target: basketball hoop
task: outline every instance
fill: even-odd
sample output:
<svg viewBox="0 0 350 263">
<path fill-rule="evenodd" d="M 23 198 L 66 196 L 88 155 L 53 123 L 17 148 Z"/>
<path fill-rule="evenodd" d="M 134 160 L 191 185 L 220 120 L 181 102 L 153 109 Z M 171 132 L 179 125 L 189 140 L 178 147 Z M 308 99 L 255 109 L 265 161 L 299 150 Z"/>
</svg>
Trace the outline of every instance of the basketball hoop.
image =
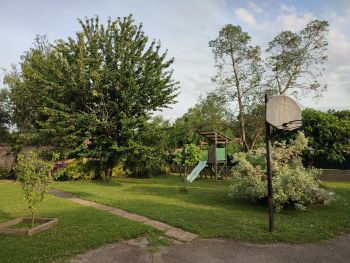
<svg viewBox="0 0 350 263">
<path fill-rule="evenodd" d="M 286 130 L 291 131 L 300 128 L 302 124 L 301 110 L 298 104 L 294 100 L 289 97 L 282 95 L 277 96 L 270 97 L 266 107 L 266 121 L 274 127 L 280 130 Z"/>
<path fill-rule="evenodd" d="M 273 231 L 274 222 L 273 209 L 273 194 L 272 175 L 271 152 L 272 147 L 271 142 L 272 138 L 271 127 L 272 126 L 279 130 L 291 131 L 301 127 L 302 123 L 302 119 L 301 110 L 297 103 L 292 99 L 286 96 L 282 95 L 274 96 L 270 98 L 265 93 L 265 120 L 266 144 L 267 176 L 268 200 L 269 222 L 269 232 Z"/>
</svg>

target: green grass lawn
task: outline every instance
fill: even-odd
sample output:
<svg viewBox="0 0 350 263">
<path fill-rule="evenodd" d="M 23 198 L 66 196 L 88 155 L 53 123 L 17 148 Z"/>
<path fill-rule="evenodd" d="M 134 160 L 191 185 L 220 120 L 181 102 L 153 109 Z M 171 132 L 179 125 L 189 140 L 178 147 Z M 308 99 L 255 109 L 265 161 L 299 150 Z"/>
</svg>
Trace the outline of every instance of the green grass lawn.
<svg viewBox="0 0 350 263">
<path fill-rule="evenodd" d="M 149 236 L 153 238 L 159 234 L 159 231 L 143 224 L 120 218 L 110 213 L 79 205 L 56 197 L 49 196 L 39 207 L 38 215 L 44 217 L 55 217 L 59 219 L 59 224 L 48 231 L 37 234 L 27 237 L 17 237 L 0 234 L 0 262 L 44 262 L 61 261 L 71 256 L 96 247 L 126 239 L 131 239 L 140 236 Z M 29 211 L 25 211 L 25 201 L 19 184 L 9 181 L 0 181 L 0 222 L 6 221 L 17 217 L 29 215 Z"/>
<path fill-rule="evenodd" d="M 275 221 L 275 231 L 270 235 L 267 230 L 267 211 L 265 205 L 258 205 L 238 200 L 230 200 L 227 196 L 230 180 L 216 181 L 207 179 L 193 182 L 188 188 L 188 194 L 181 193 L 180 189 L 183 184 L 183 178 L 175 176 L 168 176 L 149 179 L 138 179 L 128 178 L 116 179 L 111 182 L 94 181 L 56 182 L 54 187 L 77 195 L 85 199 L 120 208 L 156 219 L 198 234 L 205 238 L 215 238 L 234 239 L 261 242 L 315 242 L 333 237 L 342 233 L 350 233 L 350 183 L 325 183 L 326 186 L 337 193 L 339 199 L 329 206 L 320 206 L 312 208 L 304 212 L 288 209 L 276 214 Z"/>
</svg>

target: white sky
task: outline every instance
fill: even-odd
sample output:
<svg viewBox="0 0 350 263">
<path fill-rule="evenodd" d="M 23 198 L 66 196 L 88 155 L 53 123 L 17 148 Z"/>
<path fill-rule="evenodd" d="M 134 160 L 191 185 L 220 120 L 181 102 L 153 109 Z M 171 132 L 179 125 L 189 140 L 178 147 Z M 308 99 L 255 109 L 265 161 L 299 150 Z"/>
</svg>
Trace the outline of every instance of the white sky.
<svg viewBox="0 0 350 263">
<path fill-rule="evenodd" d="M 177 103 L 162 113 L 165 117 L 173 120 L 180 116 L 196 103 L 199 96 L 214 88 L 211 79 L 214 73 L 214 60 L 207 42 L 216 38 L 221 27 L 227 23 L 238 24 L 251 35 L 254 44 L 260 45 L 264 51 L 268 42 L 282 30 L 300 31 L 311 19 L 326 19 L 330 22 L 329 43 L 329 59 L 323 82 L 328 83 L 329 89 L 318 102 L 310 98 L 303 98 L 300 102 L 303 107 L 313 107 L 321 110 L 350 108 L 350 33 L 348 26 L 350 19 L 350 1 L 323 1 L 311 0 L 307 1 L 277 0 L 262 1 L 188 0 L 137 0 L 125 1 L 117 0 L 103 1 L 70 1 L 66 0 L 34 1 L 0 0 L 0 68 L 10 69 L 11 64 L 18 63 L 21 54 L 31 46 L 36 34 L 47 35 L 50 41 L 71 36 L 79 29 L 77 18 L 98 15 L 104 21 L 109 15 L 113 18 L 133 14 L 136 21 L 144 23 L 144 31 L 150 37 L 161 41 L 163 47 L 168 49 L 169 55 L 175 57 L 174 70 L 174 78 L 180 82 L 181 88 Z"/>
</svg>

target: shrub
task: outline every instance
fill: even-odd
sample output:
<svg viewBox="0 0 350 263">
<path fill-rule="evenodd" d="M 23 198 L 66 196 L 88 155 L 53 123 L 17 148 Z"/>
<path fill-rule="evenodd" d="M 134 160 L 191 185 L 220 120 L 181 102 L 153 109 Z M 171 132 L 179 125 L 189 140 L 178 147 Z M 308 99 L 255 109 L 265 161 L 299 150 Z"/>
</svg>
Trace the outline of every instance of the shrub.
<svg viewBox="0 0 350 263">
<path fill-rule="evenodd" d="M 273 187 L 274 193 L 274 203 L 276 211 L 282 209 L 284 205 L 291 204 L 296 208 L 302 210 L 313 204 L 327 202 L 334 198 L 333 194 L 321 188 L 317 179 L 317 175 L 320 171 L 316 169 L 308 169 L 302 166 L 301 153 L 307 146 L 308 142 L 303 133 L 299 132 L 295 140 L 290 141 L 288 145 L 286 141 L 279 143 L 275 143 L 272 152 Z M 236 154 L 234 157 L 238 164 L 232 170 L 234 184 L 230 186 L 229 196 L 232 198 L 241 198 L 253 200 L 263 199 L 267 197 L 266 156 L 264 149 L 260 149 L 255 152 L 243 153 Z"/>
<path fill-rule="evenodd" d="M 140 149 L 132 155 L 129 155 L 126 160 L 125 164 L 129 171 L 131 176 L 136 177 L 151 177 L 163 174 L 163 169 L 161 168 L 165 165 L 165 161 L 163 155 L 159 155 L 156 148 L 152 147 L 145 147 L 142 149 Z"/>
<path fill-rule="evenodd" d="M 127 171 L 124 170 L 125 166 L 124 168 L 124 162 L 121 162 L 119 163 L 113 168 L 112 173 L 112 177 L 125 177 L 127 175 Z"/>
<path fill-rule="evenodd" d="M 21 184 L 29 210 L 30 210 L 32 219 L 32 226 L 34 226 L 34 213 L 38 205 L 42 202 L 46 195 L 48 191 L 48 186 L 52 181 L 48 174 L 49 171 L 52 167 L 52 163 L 44 161 L 38 158 L 37 153 L 30 151 L 27 155 L 18 154 L 18 161 L 15 168 L 17 179 Z"/>
<path fill-rule="evenodd" d="M 93 160 L 84 159 L 80 160 L 74 160 L 66 165 L 62 167 L 59 167 L 53 174 L 54 178 L 60 180 L 89 180 L 97 178 L 103 178 L 103 170 L 101 165 L 99 161 L 97 160 Z"/>
<path fill-rule="evenodd" d="M 9 176 L 9 173 L 6 168 L 5 168 L 1 166 L 0 167 L 0 179 L 3 178 L 5 178 Z"/>
</svg>

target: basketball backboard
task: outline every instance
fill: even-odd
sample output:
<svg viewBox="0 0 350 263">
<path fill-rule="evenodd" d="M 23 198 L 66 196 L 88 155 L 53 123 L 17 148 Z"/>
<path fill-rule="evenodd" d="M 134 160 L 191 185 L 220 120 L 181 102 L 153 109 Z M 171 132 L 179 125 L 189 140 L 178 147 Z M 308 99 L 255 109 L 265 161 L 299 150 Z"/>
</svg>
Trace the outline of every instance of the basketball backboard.
<svg viewBox="0 0 350 263">
<path fill-rule="evenodd" d="M 301 110 L 297 103 L 294 100 L 287 96 L 281 95 L 277 95 L 279 96 L 274 96 L 270 98 L 266 106 L 266 121 L 274 127 L 278 129 L 284 130 L 288 130 L 290 131 L 298 128 L 302 125 L 302 121 Z"/>
</svg>

